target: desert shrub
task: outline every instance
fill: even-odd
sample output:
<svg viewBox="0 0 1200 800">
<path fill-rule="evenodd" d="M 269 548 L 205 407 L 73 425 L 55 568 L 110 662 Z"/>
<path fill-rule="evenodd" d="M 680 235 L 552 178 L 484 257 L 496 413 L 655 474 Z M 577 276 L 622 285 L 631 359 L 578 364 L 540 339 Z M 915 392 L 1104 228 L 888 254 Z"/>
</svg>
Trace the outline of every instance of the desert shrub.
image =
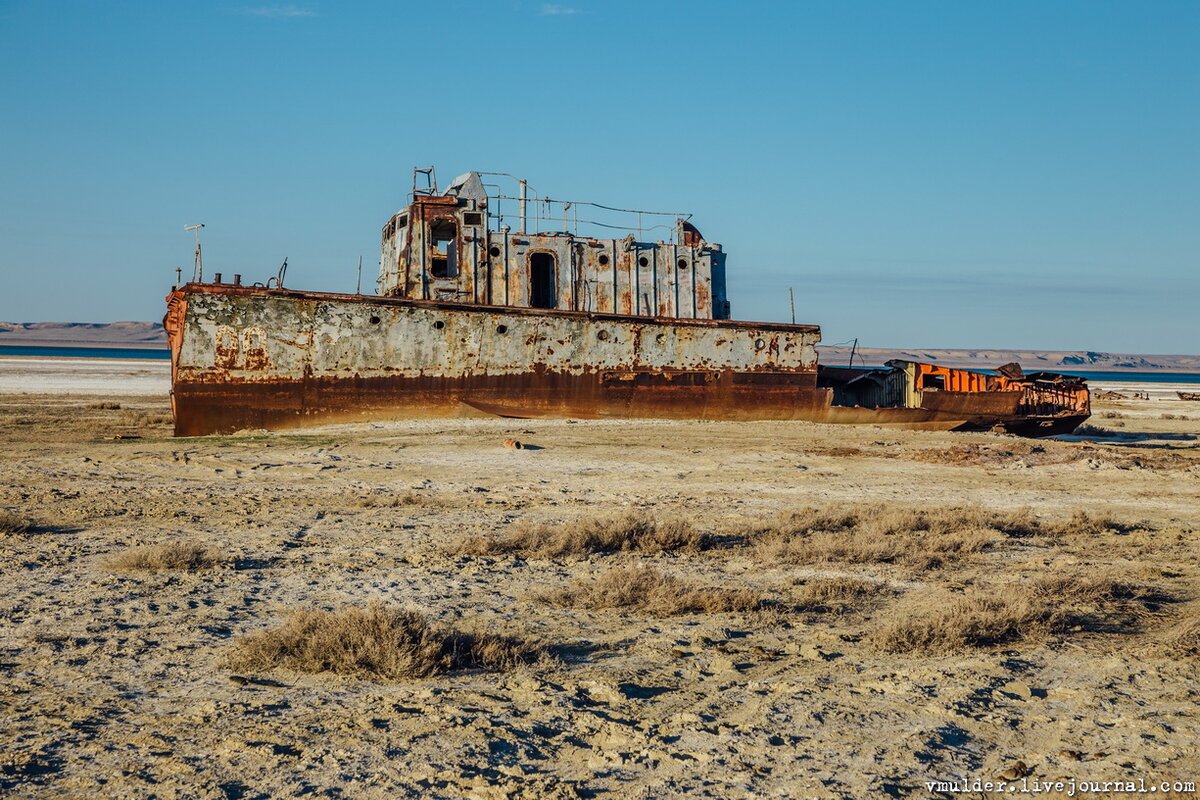
<svg viewBox="0 0 1200 800">
<path fill-rule="evenodd" d="M 501 555 L 508 554 L 542 558 L 558 557 L 577 554 L 627 552 L 654 553 L 666 551 L 680 551 L 697 552 L 713 545 L 712 537 L 698 531 L 685 521 L 676 519 L 659 520 L 645 514 L 631 513 L 623 515 L 587 518 L 548 524 L 519 524 L 503 535 L 469 537 L 451 549 L 459 555 Z"/>
<path fill-rule="evenodd" d="M 760 594 L 748 589 L 729 589 L 705 586 L 650 568 L 630 566 L 612 569 L 593 580 L 578 581 L 565 589 L 540 595 L 538 599 L 558 606 L 596 609 L 622 608 L 652 616 L 669 616 L 690 614 L 757 611 L 773 605 L 764 600 Z"/>
<path fill-rule="evenodd" d="M 1116 533 L 1127 533 L 1134 530 L 1150 530 L 1150 526 L 1143 523 L 1129 523 L 1121 522 L 1108 515 L 1094 515 L 1082 510 L 1077 510 L 1067 519 L 1036 521 L 1038 535 L 1053 537 L 1072 535 L 1094 536 Z"/>
<path fill-rule="evenodd" d="M 1085 575 L 1057 575 L 1040 578 L 1030 585 L 1030 591 L 1037 597 L 1055 605 L 1068 621 L 1068 626 L 1087 630 L 1113 632 L 1135 630 L 1164 604 L 1176 602 L 1178 598 L 1166 590 L 1129 581 L 1122 576 L 1107 575 L 1099 572 Z"/>
<path fill-rule="evenodd" d="M 1104 575 L 1054 575 L 1019 584 L 1014 583 L 952 599 L 940 594 L 930 594 L 902 609 L 897 609 L 896 619 L 873 632 L 872 640 L 883 650 L 934 655 L 954 654 L 970 647 L 983 647 L 1072 631 L 1123 632 L 1133 630 L 1163 602 L 1171 602 L 1176 599 L 1165 591 Z"/>
<path fill-rule="evenodd" d="M 1150 603 L 1167 601 L 1171 597 L 1160 590 L 1101 574 L 1084 576 L 1078 575 L 1055 575 L 1039 578 L 1030 585 L 1035 593 L 1052 601 L 1098 604 L 1129 600 Z"/>
<path fill-rule="evenodd" d="M 800 583 L 797 591 L 788 601 L 798 610 L 807 611 L 840 612 L 863 604 L 886 590 L 882 584 L 859 578 L 846 576 L 810 579 Z"/>
<path fill-rule="evenodd" d="M 928 568 L 960 559 L 1007 538 L 1051 537 L 1127 532 L 1143 526 L 1120 523 L 1106 516 L 1094 516 L 1079 510 L 1068 519 L 1042 520 L 1028 510 L 999 511 L 977 508 L 912 508 L 878 505 L 849 510 L 810 508 L 783 514 L 768 521 L 748 524 L 739 533 L 741 540 L 753 546 L 761 559 L 784 563 L 846 562 L 851 563 L 899 563 Z"/>
<path fill-rule="evenodd" d="M 477 634 L 431 624 L 423 614 L 374 603 L 366 608 L 348 606 L 336 610 L 304 609 L 293 612 L 279 627 L 240 636 L 224 660 L 227 667 L 240 670 L 267 670 L 279 668 L 300 672 L 358 675 L 391 680 L 426 677 L 460 669 L 477 668 L 506 671 L 544 656 L 546 650 L 533 641 L 494 634 Z"/>
<path fill-rule="evenodd" d="M 1165 633 L 1152 645 L 1151 650 L 1153 654 L 1176 659 L 1200 659 L 1200 617 L 1193 614 L 1185 617 L 1167 629 Z"/>
<path fill-rule="evenodd" d="M 1029 592 L 1014 590 L 976 594 L 947 601 L 945 597 L 929 598 L 925 604 L 905 609 L 906 613 L 872 633 L 871 639 L 879 649 L 891 652 L 905 652 L 929 655 L 948 655 L 960 653 L 968 648 L 983 647 L 1017 641 L 1045 634 L 1063 624 L 1063 617 L 1052 603 Z"/>
<path fill-rule="evenodd" d="M 149 571 L 153 572 L 169 570 L 197 571 L 218 567 L 226 561 L 218 551 L 206 547 L 198 543 L 189 541 L 181 541 L 162 544 L 137 547 L 115 556 L 108 561 L 108 568 L 119 571 Z"/>
<path fill-rule="evenodd" d="M 358 506 L 366 508 L 395 508 L 427 504 L 429 499 L 409 491 L 399 494 L 374 494 L 358 499 Z"/>
<path fill-rule="evenodd" d="M 91 403 L 86 406 L 88 409 L 105 410 L 117 410 L 121 409 L 121 404 L 115 402 L 106 401 L 100 402 Z"/>
<path fill-rule="evenodd" d="M 750 526 L 742 533 L 763 560 L 786 563 L 846 562 L 853 563 L 902 563 L 930 567 L 982 550 L 1004 535 L 1028 535 L 1032 525 L 1031 518 L 1023 515 L 982 514 L 968 509 L 918 509 L 883 506 L 849 510 L 807 509 L 782 515 L 767 523 Z"/>
<path fill-rule="evenodd" d="M 35 527 L 32 521 L 13 512 L 5 510 L 0 510 L 0 534 L 17 534 L 30 532 Z"/>
<path fill-rule="evenodd" d="M 1125 419 L 1126 415 L 1122 413 L 1115 411 L 1104 411 L 1099 414 L 1100 418 L 1111 419 Z"/>
</svg>

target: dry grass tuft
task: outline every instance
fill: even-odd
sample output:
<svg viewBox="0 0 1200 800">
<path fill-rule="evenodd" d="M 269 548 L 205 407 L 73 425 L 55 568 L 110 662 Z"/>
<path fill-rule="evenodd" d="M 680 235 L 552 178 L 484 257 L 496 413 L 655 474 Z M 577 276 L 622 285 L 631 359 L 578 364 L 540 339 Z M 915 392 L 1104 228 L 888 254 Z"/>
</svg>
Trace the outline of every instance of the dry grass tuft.
<svg viewBox="0 0 1200 800">
<path fill-rule="evenodd" d="M 1184 618 L 1168 629 L 1165 634 L 1155 644 L 1150 650 L 1153 654 L 1175 659 L 1200 659 L 1200 616 L 1193 615 Z"/>
<path fill-rule="evenodd" d="M 1032 584 L 1032 590 L 1038 595 L 1055 602 L 1069 602 L 1079 604 L 1098 605 L 1124 601 L 1132 601 L 1148 604 L 1168 602 L 1174 598 L 1160 590 L 1101 574 L 1086 575 L 1056 575 L 1040 578 Z"/>
<path fill-rule="evenodd" d="M 32 521 L 10 511 L 4 510 L 0 510 L 0 534 L 20 534 L 29 532 L 33 530 L 35 526 Z"/>
<path fill-rule="evenodd" d="M 390 679 L 422 678 L 461 669 L 478 668 L 506 671 L 544 656 L 545 650 L 535 642 L 493 634 L 475 634 L 433 625 L 421 614 L 374 603 L 367 608 L 345 607 L 332 611 L 310 609 L 295 611 L 277 628 L 241 636 L 224 662 L 231 668 L 241 670 L 267 670 L 279 668 L 308 673 L 326 672 Z"/>
<path fill-rule="evenodd" d="M 1137 629 L 1164 604 L 1177 602 L 1179 598 L 1162 589 L 1131 582 L 1122 578 L 1100 573 L 1085 575 L 1061 575 L 1044 577 L 1033 582 L 1029 588 L 1033 595 L 1052 605 L 1067 617 L 1069 626 L 1077 629 L 1107 632 L 1119 632 Z"/>
<path fill-rule="evenodd" d="M 737 590 L 703 586 L 651 568 L 630 566 L 611 569 L 592 581 L 579 581 L 565 589 L 540 595 L 538 599 L 558 606 L 596 609 L 615 608 L 626 609 L 652 616 L 670 616 L 692 614 L 759 611 L 774 606 L 758 593 L 748 589 Z"/>
<path fill-rule="evenodd" d="M 108 568 L 119 571 L 152 571 L 177 570 L 196 571 L 214 568 L 223 564 L 227 561 L 219 552 L 194 542 L 182 541 L 134 548 L 114 557 L 108 561 Z"/>
<path fill-rule="evenodd" d="M 882 584 L 859 578 L 844 576 L 840 577 L 810 579 L 800 584 L 798 591 L 788 600 L 797 610 L 817 612 L 842 612 L 862 605 L 886 591 L 886 587 Z"/>
<path fill-rule="evenodd" d="M 395 508 L 428 504 L 430 499 L 411 492 L 395 495 L 371 495 L 359 499 L 356 505 L 366 508 Z"/>
<path fill-rule="evenodd" d="M 1176 600 L 1167 592 L 1102 575 L 1076 576 L 1048 576 L 1029 583 L 1011 584 L 949 600 L 944 594 L 931 594 L 903 609 L 897 609 L 898 619 L 874 632 L 871 639 L 883 650 L 938 655 L 954 654 L 971 647 L 982 647 L 1036 638 L 1054 633 L 1085 631 L 1113 633 L 1135 630 L 1162 603 Z"/>
<path fill-rule="evenodd" d="M 961 508 L 908 508 L 880 505 L 846 511 L 814 508 L 784 514 L 767 523 L 749 526 L 742 533 L 742 538 L 754 546 L 760 559 L 783 563 L 847 562 L 852 563 L 897 563 L 929 569 L 958 560 L 1008 538 L 1045 537 L 1055 538 L 1070 535 L 1094 535 L 1132 530 L 1139 526 L 1124 525 L 1106 517 L 1094 517 L 1081 511 L 1067 520 L 1043 521 L 1027 510 L 1006 512 Z"/>
<path fill-rule="evenodd" d="M 85 408 L 100 410 L 117 410 L 121 409 L 121 404 L 119 403 L 108 401 L 98 402 L 88 404 Z"/>
<path fill-rule="evenodd" d="M 871 637 L 876 646 L 888 652 L 905 652 L 928 655 L 944 655 L 959 654 L 969 648 L 982 647 L 1029 639 L 1046 634 L 1064 625 L 1064 617 L 1052 604 L 1025 591 L 1017 591 L 998 593 L 978 593 L 947 602 L 944 596 L 929 599 L 926 605 L 908 608 L 903 616 L 875 631 Z"/>
<path fill-rule="evenodd" d="M 676 519 L 658 520 L 646 514 L 630 513 L 625 515 L 590 518 L 551 524 L 520 524 L 501 536 L 474 536 L 462 541 L 452 551 L 460 555 L 519 555 L 527 557 L 548 558 L 579 554 L 624 552 L 655 553 L 666 551 L 698 552 L 714 545 L 711 537 L 698 531 L 685 521 Z"/>
<path fill-rule="evenodd" d="M 859 510 L 833 511 L 825 509 L 808 509 L 784 515 L 770 523 L 750 528 L 746 533 L 760 558 L 774 562 L 793 563 L 845 562 L 854 563 L 903 563 L 924 568 L 931 568 L 984 549 L 1005 536 L 1024 536 L 1034 530 L 1031 516 L 1023 514 L 1004 515 L 983 513 L 966 509 L 911 509 L 877 506 Z"/>
<path fill-rule="evenodd" d="M 1035 520 L 1038 535 L 1054 538 L 1073 535 L 1086 536 L 1096 536 L 1117 533 L 1126 533 L 1136 530 L 1151 530 L 1150 526 L 1143 523 L 1124 523 L 1106 515 L 1095 516 L 1083 510 L 1076 510 L 1070 518 L 1055 520 Z"/>
</svg>

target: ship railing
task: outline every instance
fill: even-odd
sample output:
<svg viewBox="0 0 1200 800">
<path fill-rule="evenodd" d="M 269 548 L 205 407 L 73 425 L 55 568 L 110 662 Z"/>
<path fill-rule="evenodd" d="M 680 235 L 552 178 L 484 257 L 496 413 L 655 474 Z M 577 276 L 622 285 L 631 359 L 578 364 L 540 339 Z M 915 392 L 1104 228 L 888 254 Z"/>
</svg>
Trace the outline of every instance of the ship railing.
<svg viewBox="0 0 1200 800">
<path fill-rule="evenodd" d="M 683 244 L 683 223 L 691 219 L 692 214 L 685 212 L 670 212 L 620 208 L 588 201 L 567 200 L 542 196 L 525 181 L 507 173 L 482 172 L 478 174 L 510 178 L 518 183 L 518 194 L 506 193 L 498 183 L 483 183 L 489 202 L 489 222 L 494 221 L 496 230 L 501 229 L 507 220 L 521 232 L 534 234 L 547 233 L 587 234 L 588 226 L 604 231 L 616 231 L 634 234 L 637 240 L 643 241 L 649 233 L 659 230 L 674 235 L 678 243 Z M 610 234 L 593 238 L 618 238 Z M 582 207 L 584 216 L 579 216 Z"/>
</svg>

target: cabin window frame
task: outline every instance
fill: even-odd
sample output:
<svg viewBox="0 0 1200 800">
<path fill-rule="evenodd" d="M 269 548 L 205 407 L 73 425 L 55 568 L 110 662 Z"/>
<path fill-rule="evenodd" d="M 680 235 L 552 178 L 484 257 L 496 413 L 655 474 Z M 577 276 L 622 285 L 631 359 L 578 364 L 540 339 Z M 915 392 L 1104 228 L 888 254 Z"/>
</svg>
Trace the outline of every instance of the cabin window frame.
<svg viewBox="0 0 1200 800">
<path fill-rule="evenodd" d="M 532 308 L 553 309 L 558 308 L 558 253 L 553 250 L 540 248 L 527 251 L 525 258 L 529 284 L 528 306 Z M 537 288 L 534 257 L 546 257 L 549 261 L 548 277 L 549 281 L 549 298 L 540 297 Z M 540 299 L 541 303 L 536 301 Z"/>
<path fill-rule="evenodd" d="M 460 228 L 458 220 L 452 216 L 440 216 L 428 220 L 428 229 L 430 260 L 430 274 L 434 279 L 456 280 L 459 274 L 458 254 L 459 250 Z M 439 236 L 447 225 L 451 228 L 450 237 Z M 440 249 L 438 244 L 446 243 L 445 249 Z"/>
</svg>

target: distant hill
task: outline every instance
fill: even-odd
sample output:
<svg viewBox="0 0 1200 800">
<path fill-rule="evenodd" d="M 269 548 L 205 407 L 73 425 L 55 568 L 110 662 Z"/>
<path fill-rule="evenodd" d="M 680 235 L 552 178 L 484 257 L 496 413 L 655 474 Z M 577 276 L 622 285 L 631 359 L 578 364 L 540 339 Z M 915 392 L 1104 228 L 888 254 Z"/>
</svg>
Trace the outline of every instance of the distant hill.
<svg viewBox="0 0 1200 800">
<path fill-rule="evenodd" d="M 855 364 L 880 365 L 892 359 L 932 362 L 950 367 L 974 369 L 992 369 L 1006 363 L 1017 362 L 1028 372 L 1066 370 L 1095 371 L 1139 371 L 1200 372 L 1200 355 L 1162 355 L 1106 353 L 1090 351 L 1010 350 L 943 349 L 902 349 L 858 348 L 855 357 Z M 847 365 L 851 348 L 818 346 L 822 363 L 833 365 Z"/>
<path fill-rule="evenodd" d="M 150 322 L 125 321 L 110 323 L 85 323 L 51 322 L 20 323 L 0 322 L 0 344 L 39 346 L 79 346 L 143 348 L 166 347 L 167 339 L 162 323 Z"/>
</svg>

